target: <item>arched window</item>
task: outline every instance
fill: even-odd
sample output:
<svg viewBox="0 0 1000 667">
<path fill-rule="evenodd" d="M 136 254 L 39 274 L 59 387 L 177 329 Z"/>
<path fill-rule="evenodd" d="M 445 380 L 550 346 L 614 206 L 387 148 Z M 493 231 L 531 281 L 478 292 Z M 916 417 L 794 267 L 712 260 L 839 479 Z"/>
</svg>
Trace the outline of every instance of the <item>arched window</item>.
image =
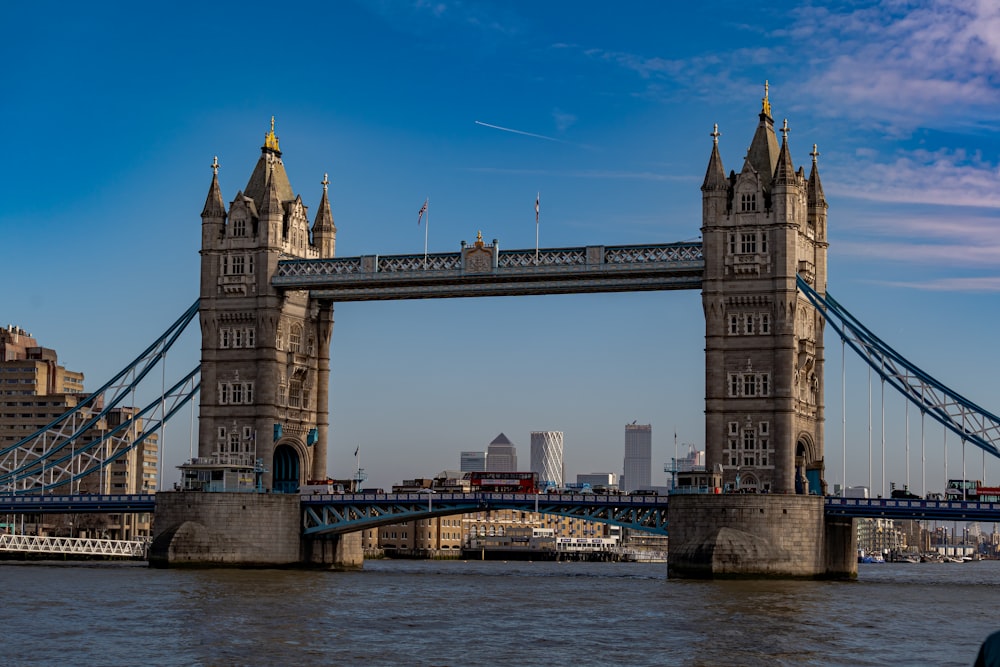
<svg viewBox="0 0 1000 667">
<path fill-rule="evenodd" d="M 290 328 L 289 343 L 289 350 L 294 353 L 301 353 L 301 340 L 302 330 L 301 325 L 295 324 Z"/>
</svg>

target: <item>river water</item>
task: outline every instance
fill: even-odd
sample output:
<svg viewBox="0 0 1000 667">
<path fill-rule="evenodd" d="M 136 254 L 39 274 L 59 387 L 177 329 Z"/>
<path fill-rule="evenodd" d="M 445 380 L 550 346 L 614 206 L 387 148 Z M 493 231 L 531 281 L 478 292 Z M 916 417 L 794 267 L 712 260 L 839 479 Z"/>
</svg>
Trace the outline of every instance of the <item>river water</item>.
<svg viewBox="0 0 1000 667">
<path fill-rule="evenodd" d="M 982 638 L 1000 628 L 1000 562 L 860 565 L 858 582 L 742 581 L 714 582 L 667 580 L 664 564 L 369 560 L 360 572 L 257 570 L 154 570 L 138 564 L 0 564 L 0 665 L 338 665 L 444 667 L 508 665 L 594 666 L 631 665 L 971 665 Z"/>
</svg>

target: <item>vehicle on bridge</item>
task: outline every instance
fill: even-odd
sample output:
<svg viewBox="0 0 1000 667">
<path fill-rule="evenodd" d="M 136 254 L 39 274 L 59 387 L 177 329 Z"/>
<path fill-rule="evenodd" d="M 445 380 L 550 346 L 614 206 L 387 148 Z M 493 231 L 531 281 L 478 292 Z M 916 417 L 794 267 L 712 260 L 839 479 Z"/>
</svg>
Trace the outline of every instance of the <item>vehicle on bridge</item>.
<svg viewBox="0 0 1000 667">
<path fill-rule="evenodd" d="M 537 472 L 509 472 L 487 471 L 475 471 L 468 473 L 472 491 L 479 491 L 491 493 L 522 493 L 535 494 L 539 492 L 539 481 Z"/>
<path fill-rule="evenodd" d="M 895 489 L 891 491 L 891 498 L 896 499 L 907 499 L 918 500 L 922 497 L 910 491 L 905 487 L 902 489 Z"/>
<path fill-rule="evenodd" d="M 974 501 L 979 500 L 979 489 L 982 485 L 981 480 L 950 479 L 945 490 L 945 500 L 965 500 Z"/>
</svg>

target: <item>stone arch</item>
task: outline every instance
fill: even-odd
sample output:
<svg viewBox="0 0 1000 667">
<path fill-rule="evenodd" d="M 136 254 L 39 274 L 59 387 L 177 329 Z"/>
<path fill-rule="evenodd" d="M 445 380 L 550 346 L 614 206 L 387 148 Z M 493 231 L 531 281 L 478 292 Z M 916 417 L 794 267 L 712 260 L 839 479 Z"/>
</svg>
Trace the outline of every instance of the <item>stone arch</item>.
<svg viewBox="0 0 1000 667">
<path fill-rule="evenodd" d="M 754 473 L 744 473 L 740 479 L 739 490 L 751 493 L 756 493 L 760 491 L 760 482 Z"/>
<path fill-rule="evenodd" d="M 283 439 L 275 446 L 272 461 L 272 489 L 279 493 L 296 493 L 304 480 L 308 462 L 304 446 L 298 441 L 294 439 Z"/>
<path fill-rule="evenodd" d="M 796 440 L 795 451 L 795 463 L 794 467 L 795 493 L 800 494 L 809 494 L 811 484 L 807 474 L 812 465 L 817 462 L 815 443 L 810 433 L 803 432 L 799 434 Z"/>
</svg>

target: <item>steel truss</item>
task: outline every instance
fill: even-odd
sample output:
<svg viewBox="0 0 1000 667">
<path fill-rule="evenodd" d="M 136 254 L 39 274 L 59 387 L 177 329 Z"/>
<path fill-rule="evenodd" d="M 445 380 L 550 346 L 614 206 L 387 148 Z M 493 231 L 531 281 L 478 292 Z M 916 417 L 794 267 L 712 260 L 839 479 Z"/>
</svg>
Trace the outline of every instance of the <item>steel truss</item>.
<svg viewBox="0 0 1000 667">
<path fill-rule="evenodd" d="M 612 292 L 687 289 L 701 288 L 705 264 L 701 242 L 626 246 L 597 246 L 495 251 L 490 267 L 465 264 L 465 252 L 419 255 L 369 256 L 280 261 L 271 285 L 281 289 L 308 289 L 312 297 L 340 302 L 353 301 Z"/>
<path fill-rule="evenodd" d="M 629 496 L 482 493 L 403 493 L 399 494 L 349 494 L 302 496 L 303 520 L 303 536 L 313 536 L 341 534 L 396 523 L 457 514 L 505 509 L 556 515 L 608 524 L 665 535 L 667 531 L 667 498 L 655 496 Z"/>
<path fill-rule="evenodd" d="M 165 363 L 167 352 L 198 313 L 199 302 L 197 301 L 151 345 L 103 386 L 87 396 L 75 407 L 69 410 L 38 431 L 14 444 L 0 450 L 0 489 L 12 493 L 43 492 L 72 483 L 95 472 L 119 459 L 161 429 L 163 423 L 170 418 L 198 392 L 198 366 L 168 390 L 164 389 L 156 399 L 140 410 L 130 406 L 119 425 L 94 438 L 93 432 L 107 415 L 123 404 L 127 397 L 134 399 L 135 391 L 158 363 Z"/>
<path fill-rule="evenodd" d="M 992 455 L 1000 459 L 1000 418 L 980 407 L 939 382 L 910 362 L 865 327 L 828 293 L 820 295 L 804 281 L 802 277 L 798 277 L 798 287 L 816 308 L 822 312 L 843 340 L 881 377 L 914 404 L 922 413 L 930 416 L 964 441 L 968 441 Z"/>
<path fill-rule="evenodd" d="M 6 535 L 0 535 L 0 551 L 7 552 L 101 556 L 115 556 L 142 559 L 146 559 L 149 543 L 145 541 L 133 541 L 62 537 L 43 537 L 24 535 Z"/>
</svg>

